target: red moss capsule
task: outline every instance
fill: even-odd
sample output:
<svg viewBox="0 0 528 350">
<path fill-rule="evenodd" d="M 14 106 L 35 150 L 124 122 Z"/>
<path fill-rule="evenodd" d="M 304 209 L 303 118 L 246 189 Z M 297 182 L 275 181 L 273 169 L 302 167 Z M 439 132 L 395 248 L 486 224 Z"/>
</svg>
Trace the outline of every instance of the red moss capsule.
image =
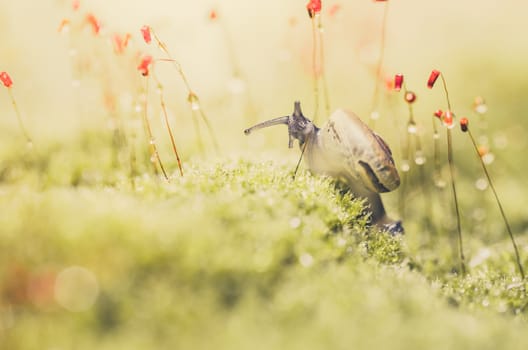
<svg viewBox="0 0 528 350">
<path fill-rule="evenodd" d="M 466 117 L 462 117 L 460 120 L 460 125 L 461 129 L 463 132 L 467 132 L 468 130 L 469 121 L 468 120 Z"/>
<path fill-rule="evenodd" d="M 433 87 L 437 79 L 441 73 L 437 70 L 432 70 L 431 74 L 430 75 L 427 84 L 427 86 L 430 90 Z"/>
<path fill-rule="evenodd" d="M 60 33 L 66 32 L 69 27 L 70 23 L 70 20 L 65 18 L 60 22 L 60 23 L 57 30 Z"/>
<path fill-rule="evenodd" d="M 444 113 L 441 109 L 436 110 L 433 114 L 433 115 L 439 119 L 441 119 Z"/>
<path fill-rule="evenodd" d="M 211 21 L 213 21 L 217 19 L 218 15 L 216 11 L 217 10 L 212 9 L 209 13 L 209 16 L 208 16 Z"/>
<path fill-rule="evenodd" d="M 98 35 L 100 31 L 101 27 L 101 25 L 98 19 L 92 14 L 90 13 L 86 15 L 85 20 L 91 27 L 94 35 Z"/>
<path fill-rule="evenodd" d="M 328 13 L 330 17 L 334 17 L 341 9 L 341 5 L 339 4 L 334 4 L 328 9 Z"/>
<path fill-rule="evenodd" d="M 415 93 L 411 91 L 407 91 L 404 97 L 406 102 L 410 104 L 415 102 L 416 100 L 416 95 Z"/>
<path fill-rule="evenodd" d="M 4 71 L 0 73 L 0 80 L 4 85 L 6 88 L 10 88 L 11 87 L 13 83 L 11 78 L 7 72 Z"/>
<path fill-rule="evenodd" d="M 444 125 L 448 128 L 450 129 L 454 127 L 454 114 L 450 111 L 446 111 L 444 115 L 442 120 Z"/>
<path fill-rule="evenodd" d="M 153 59 L 152 56 L 148 55 L 144 55 L 146 56 L 143 56 L 137 68 L 143 76 L 148 76 L 149 74 L 149 69 Z"/>
<path fill-rule="evenodd" d="M 396 91 L 400 91 L 404 80 L 404 76 L 401 74 L 396 74 L 394 78 L 394 88 Z"/>
<path fill-rule="evenodd" d="M 152 39 L 151 38 L 151 30 L 149 26 L 148 25 L 144 25 L 140 30 L 142 34 L 143 38 L 145 42 L 145 43 L 150 44 Z"/>
<path fill-rule="evenodd" d="M 114 34 L 112 38 L 114 46 L 114 49 L 117 54 L 121 54 L 124 52 L 128 45 L 129 41 L 131 37 L 130 33 L 128 33 L 122 36 L 121 35 L 116 33 L 117 34 Z"/>
<path fill-rule="evenodd" d="M 322 4 L 321 5 L 321 0 L 310 0 L 308 4 L 306 6 L 308 13 L 310 17 L 311 18 L 315 15 L 321 12 Z"/>
<path fill-rule="evenodd" d="M 77 11 L 79 9 L 80 5 L 80 1 L 78 0 L 74 0 L 72 3 L 72 7 L 73 11 Z"/>
</svg>

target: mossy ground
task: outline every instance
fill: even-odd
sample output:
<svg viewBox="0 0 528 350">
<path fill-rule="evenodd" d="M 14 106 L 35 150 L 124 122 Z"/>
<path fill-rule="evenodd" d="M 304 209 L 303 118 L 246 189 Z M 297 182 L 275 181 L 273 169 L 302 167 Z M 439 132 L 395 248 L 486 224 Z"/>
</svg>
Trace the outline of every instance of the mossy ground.
<svg viewBox="0 0 528 350">
<path fill-rule="evenodd" d="M 314 176 L 302 171 L 292 180 L 292 165 L 268 161 L 229 159 L 186 165 L 184 178 L 175 175 L 169 183 L 147 172 L 133 179 L 113 167 L 109 148 L 103 143 L 84 150 L 75 145 L 32 151 L 12 151 L 2 167 L 0 227 L 2 297 L 0 325 L 2 349 L 39 349 L 220 348 L 230 349 L 261 348 L 387 348 L 468 349 L 527 348 L 526 330 L 526 285 L 518 280 L 507 239 L 486 248 L 481 261 L 473 263 L 467 277 L 455 273 L 457 262 L 439 237 L 420 238 L 416 244 L 416 233 L 395 237 L 368 229 L 361 202 L 339 192 L 331 179 Z M 57 301 L 56 275 L 71 265 L 81 267 L 96 276 L 98 292 L 94 304 L 79 312 L 70 311 Z M 482 244 L 478 237 L 468 237 L 469 246 Z M 74 283 L 72 293 L 80 293 Z"/>
<path fill-rule="evenodd" d="M 380 120 L 370 120 L 384 6 L 390 3 L 383 61 L 384 79 L 400 72 L 418 97 L 413 106 L 419 133 L 427 159 L 423 176 L 413 164 L 399 190 L 383 195 L 389 214 L 402 217 L 407 234 L 398 238 L 369 229 L 361 202 L 339 192 L 331 179 L 310 175 L 304 168 L 292 179 L 298 149 L 286 153 L 286 128 L 262 131 L 246 138 L 242 131 L 255 123 L 290 113 L 293 100 L 301 100 L 306 116 L 315 120 L 311 22 L 306 13 L 306 1 L 223 1 L 214 9 L 211 3 L 158 0 L 143 2 L 82 1 L 75 12 L 68 0 L 10 1 L 0 12 L 1 70 L 7 70 L 14 80 L 13 93 L 26 126 L 34 141 L 34 147 L 26 150 L 8 93 L 0 90 L 0 350 L 71 349 L 528 349 L 526 282 L 520 280 L 508 235 L 489 190 L 476 190 L 475 183 L 483 175 L 467 135 L 453 129 L 454 155 L 468 275 L 461 275 L 450 187 L 434 188 L 431 115 L 437 108 L 447 109 L 442 88 L 426 89 L 427 76 L 435 68 L 446 76 L 456 118 L 467 116 L 478 142 L 486 145 L 496 160 L 488 165 L 518 242 L 523 266 L 528 269 L 528 218 L 526 214 L 527 85 L 528 52 L 522 40 L 526 12 L 520 2 L 422 2 L 334 2 L 335 17 L 328 13 L 332 2 L 323 2 L 325 68 L 332 110 L 342 107 L 355 112 L 388 142 L 400 170 L 407 132 L 408 107 L 400 93 L 379 88 Z M 151 79 L 149 94 L 144 96 L 145 78 L 136 70 L 140 53 L 164 57 L 155 44 L 146 45 L 138 29 L 151 24 L 180 64 L 207 114 L 222 149 L 216 156 L 203 121 L 188 106 L 189 93 L 172 65 L 157 64 L 154 70 L 163 87 L 170 121 L 184 164 L 185 177 L 179 177 L 160 108 L 160 91 Z M 152 170 L 142 120 L 147 110 L 159 151 L 172 176 L 170 184 Z M 118 55 L 113 44 L 114 34 L 132 33 L 129 49 Z M 440 143 L 440 164 L 444 179 L 449 179 L 443 126 Z M 489 111 L 484 115 L 475 114 L 472 102 L 477 94 L 485 98 Z M 89 13 L 101 20 L 102 30 L 97 36 L 85 21 Z M 319 127 L 329 118 L 322 102 L 316 123 Z M 69 31 L 56 32 L 63 19 L 70 21 Z M 211 20 L 211 11 L 217 10 L 217 21 Z"/>
</svg>

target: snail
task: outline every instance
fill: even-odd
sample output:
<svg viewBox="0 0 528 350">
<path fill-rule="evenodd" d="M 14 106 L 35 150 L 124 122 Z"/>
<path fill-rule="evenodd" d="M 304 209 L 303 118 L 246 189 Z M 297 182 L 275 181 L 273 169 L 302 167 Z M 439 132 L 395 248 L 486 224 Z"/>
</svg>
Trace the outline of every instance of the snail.
<svg viewBox="0 0 528 350">
<path fill-rule="evenodd" d="M 366 125 L 353 113 L 338 109 L 330 116 L 328 122 L 320 129 L 302 114 L 300 102 L 295 101 L 293 115 L 280 117 L 263 122 L 245 130 L 244 134 L 248 135 L 255 130 L 275 125 L 284 124 L 288 126 L 289 142 L 289 148 L 292 148 L 294 139 L 298 140 L 300 147 L 304 152 L 309 168 L 313 173 L 328 175 L 344 183 L 349 190 L 357 197 L 365 198 L 371 212 L 370 223 L 393 234 L 399 234 L 403 233 L 402 221 L 396 221 L 388 217 L 379 194 L 395 190 L 400 185 L 400 178 L 392 156 L 392 152 L 383 139 Z"/>
</svg>

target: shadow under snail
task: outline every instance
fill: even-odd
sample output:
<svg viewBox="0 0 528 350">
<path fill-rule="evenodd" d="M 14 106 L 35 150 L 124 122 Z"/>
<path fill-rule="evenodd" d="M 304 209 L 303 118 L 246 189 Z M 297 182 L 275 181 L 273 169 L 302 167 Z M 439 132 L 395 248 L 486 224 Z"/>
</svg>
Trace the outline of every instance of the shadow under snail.
<svg viewBox="0 0 528 350">
<path fill-rule="evenodd" d="M 296 101 L 294 105 L 293 115 L 280 117 L 263 122 L 245 130 L 244 134 L 248 135 L 255 130 L 275 125 L 284 124 L 288 126 L 289 140 L 289 148 L 292 148 L 294 139 L 298 140 L 300 147 L 304 152 L 309 169 L 316 174 L 328 175 L 342 182 L 356 197 L 365 198 L 370 212 L 370 223 L 393 234 L 400 234 L 404 232 L 400 221 L 391 220 L 387 215 L 379 193 L 389 192 L 396 189 L 400 183 L 400 178 L 392 156 L 391 150 L 381 137 L 373 131 L 353 113 L 340 109 L 336 110 L 329 118 L 328 122 L 320 129 L 302 114 L 300 102 Z"/>
</svg>

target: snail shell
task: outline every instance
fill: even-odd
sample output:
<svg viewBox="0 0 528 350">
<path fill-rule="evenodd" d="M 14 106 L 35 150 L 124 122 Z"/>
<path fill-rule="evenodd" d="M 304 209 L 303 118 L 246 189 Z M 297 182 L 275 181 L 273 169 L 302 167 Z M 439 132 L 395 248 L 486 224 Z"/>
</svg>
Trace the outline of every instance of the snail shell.
<svg viewBox="0 0 528 350">
<path fill-rule="evenodd" d="M 332 176 L 345 178 L 347 182 L 354 183 L 355 187 L 362 187 L 373 192 L 380 193 L 392 191 L 400 185 L 400 179 L 390 149 L 380 136 L 375 133 L 354 114 L 340 109 L 333 113 L 326 124 L 315 132 L 307 145 L 306 155 L 309 167 L 313 171 L 319 173 L 325 173 Z"/>
</svg>

